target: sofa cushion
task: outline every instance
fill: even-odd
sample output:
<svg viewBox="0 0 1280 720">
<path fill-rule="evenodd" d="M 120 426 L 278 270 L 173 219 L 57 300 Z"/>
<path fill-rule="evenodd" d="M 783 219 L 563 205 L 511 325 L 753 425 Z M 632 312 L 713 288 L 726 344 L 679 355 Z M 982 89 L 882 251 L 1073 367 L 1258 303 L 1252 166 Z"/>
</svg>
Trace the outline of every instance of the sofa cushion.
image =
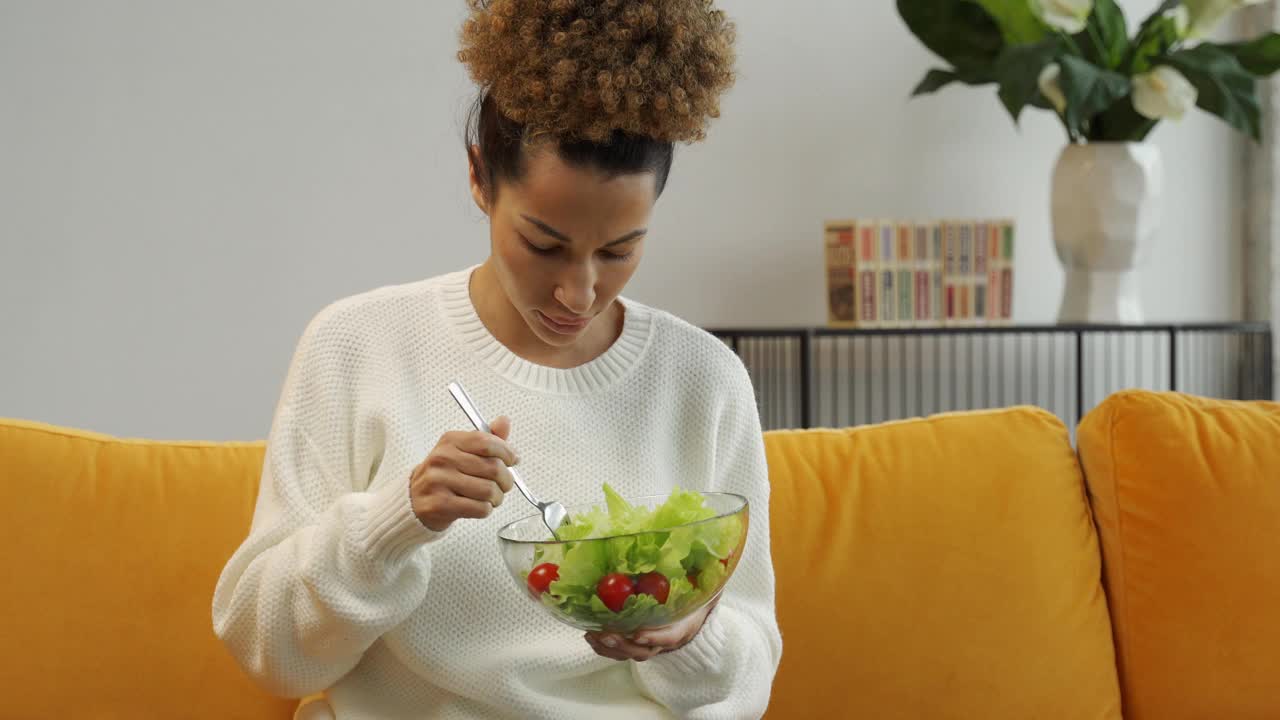
<svg viewBox="0 0 1280 720">
<path fill-rule="evenodd" d="M 0 420 L 0 507 L 5 508 L 0 530 L 4 590 L 0 631 L 0 686 L 6 688 L 2 716 L 13 717 L 139 718 L 144 717 L 290 718 L 296 702 L 272 698 L 256 687 L 239 669 L 212 631 L 211 598 L 221 568 L 250 528 L 263 451 L 262 443 L 167 443 L 123 440 L 32 423 Z"/>
<path fill-rule="evenodd" d="M 765 436 L 772 484 L 771 520 L 779 618 L 785 646 L 769 716 L 779 718 L 820 717 L 913 718 L 1119 718 L 1120 703 L 1107 610 L 1101 584 L 1099 550 L 1079 470 L 1065 426 L 1048 412 L 1027 408 L 954 414 L 845 430 L 773 431 Z"/>
<path fill-rule="evenodd" d="M 1086 416 L 1079 429 L 1078 442 L 1100 534 L 1127 718 L 1280 718 L 1280 403 L 1208 400 L 1179 394 L 1132 391 L 1114 395 Z"/>
</svg>

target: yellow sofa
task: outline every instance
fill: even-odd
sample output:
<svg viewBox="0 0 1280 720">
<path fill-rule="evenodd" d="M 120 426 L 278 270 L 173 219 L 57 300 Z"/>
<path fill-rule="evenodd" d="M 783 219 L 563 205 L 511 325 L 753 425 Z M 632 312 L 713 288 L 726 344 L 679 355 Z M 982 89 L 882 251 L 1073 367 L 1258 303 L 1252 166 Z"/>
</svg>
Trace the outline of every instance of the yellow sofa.
<svg viewBox="0 0 1280 720">
<path fill-rule="evenodd" d="M 1145 718 L 1280 718 L 1280 404 L 1221 402 L 1167 393 L 1126 392 L 1113 396 L 1089 414 L 1078 430 L 1078 453 L 1060 420 L 1033 407 L 961 413 L 851 429 L 770 432 L 766 436 L 773 488 L 772 510 L 779 617 L 786 645 L 769 714 L 770 718 Z M 0 541 L 5 579 L 0 618 L 0 687 L 6 688 L 3 718 L 291 718 L 297 700 L 272 698 L 247 681 L 210 630 L 210 597 L 221 566 L 249 529 L 262 454 L 261 443 L 181 443 L 128 440 L 23 421 L 0 421 Z"/>
</svg>

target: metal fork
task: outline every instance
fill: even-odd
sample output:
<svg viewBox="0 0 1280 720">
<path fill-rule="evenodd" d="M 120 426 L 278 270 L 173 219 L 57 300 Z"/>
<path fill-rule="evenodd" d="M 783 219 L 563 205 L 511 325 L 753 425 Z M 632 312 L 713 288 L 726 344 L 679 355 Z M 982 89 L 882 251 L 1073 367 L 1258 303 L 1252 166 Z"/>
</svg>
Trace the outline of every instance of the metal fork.
<svg viewBox="0 0 1280 720">
<path fill-rule="evenodd" d="M 531 492 L 515 468 L 509 467 L 513 482 L 528 501 L 540 511 L 544 522 L 556 540 L 561 540 L 556 531 L 565 521 L 567 514 L 565 507 L 557 501 L 545 502 L 538 500 Z M 493 432 L 463 387 L 457 381 L 448 384 L 448 390 L 476 429 L 488 433 Z"/>
</svg>

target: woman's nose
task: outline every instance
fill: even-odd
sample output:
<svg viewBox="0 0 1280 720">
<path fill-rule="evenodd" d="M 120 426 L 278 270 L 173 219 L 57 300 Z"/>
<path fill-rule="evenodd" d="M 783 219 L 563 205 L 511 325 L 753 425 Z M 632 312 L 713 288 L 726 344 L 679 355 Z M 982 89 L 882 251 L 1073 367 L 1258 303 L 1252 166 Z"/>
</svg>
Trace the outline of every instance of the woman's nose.
<svg viewBox="0 0 1280 720">
<path fill-rule="evenodd" d="M 589 268 L 575 268 L 562 277 L 555 291 L 554 296 L 568 311 L 579 315 L 586 314 L 594 303 L 595 295 L 593 274 Z"/>
</svg>

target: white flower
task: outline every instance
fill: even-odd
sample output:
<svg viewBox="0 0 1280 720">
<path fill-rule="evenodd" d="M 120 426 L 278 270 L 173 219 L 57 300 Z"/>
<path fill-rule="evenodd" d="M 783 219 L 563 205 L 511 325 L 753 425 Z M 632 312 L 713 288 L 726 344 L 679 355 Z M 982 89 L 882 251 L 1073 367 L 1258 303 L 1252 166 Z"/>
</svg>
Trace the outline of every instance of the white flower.
<svg viewBox="0 0 1280 720">
<path fill-rule="evenodd" d="M 1087 24 L 1087 20 L 1093 9 L 1093 0 L 1031 0 L 1032 9 L 1038 18 L 1051 27 L 1073 35 L 1083 31 Z"/>
<path fill-rule="evenodd" d="M 1038 77 L 1038 86 L 1041 93 L 1059 113 L 1064 112 L 1067 104 L 1065 96 L 1058 81 L 1061 74 L 1061 66 L 1057 63 L 1050 63 L 1043 68 Z"/>
<path fill-rule="evenodd" d="M 1184 0 L 1184 4 L 1188 11 L 1190 24 L 1190 37 L 1202 37 L 1211 32 L 1221 19 L 1230 13 L 1246 5 L 1258 4 L 1266 0 Z"/>
<path fill-rule="evenodd" d="M 1196 89 L 1182 74 L 1172 67 L 1161 65 L 1146 73 L 1137 75 L 1132 78 L 1132 98 L 1135 109 L 1143 116 L 1155 120 L 1167 118 L 1180 120 L 1187 110 L 1195 106 L 1197 95 Z"/>
<path fill-rule="evenodd" d="M 1174 19 L 1176 32 L 1178 37 L 1186 37 L 1190 26 L 1190 12 L 1185 4 L 1180 4 L 1175 7 L 1164 12 L 1162 17 Z"/>
</svg>

